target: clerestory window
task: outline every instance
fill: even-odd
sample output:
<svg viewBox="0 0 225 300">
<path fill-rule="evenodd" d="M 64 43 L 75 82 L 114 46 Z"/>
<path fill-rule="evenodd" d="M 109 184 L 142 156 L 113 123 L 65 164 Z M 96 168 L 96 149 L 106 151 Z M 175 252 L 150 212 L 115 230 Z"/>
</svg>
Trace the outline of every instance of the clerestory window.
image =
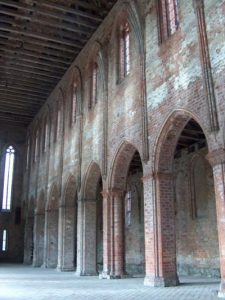
<svg viewBox="0 0 225 300">
<path fill-rule="evenodd" d="M 76 121 L 76 113 L 77 97 L 77 85 L 75 82 L 72 87 L 72 91 L 71 104 L 71 127 Z"/>
<path fill-rule="evenodd" d="M 3 185 L 3 191 L 2 206 L 2 210 L 10 210 L 11 208 L 12 189 L 13 179 L 14 166 L 15 154 L 15 149 L 12 147 L 14 146 L 9 146 L 6 151 L 5 158 L 4 180 Z"/>
<path fill-rule="evenodd" d="M 129 226 L 131 225 L 131 210 L 132 206 L 131 203 L 132 199 L 131 192 L 130 190 L 128 191 L 127 192 L 125 196 L 125 215 L 126 225 Z"/>
<path fill-rule="evenodd" d="M 120 30 L 120 36 L 119 55 L 119 73 L 120 79 L 122 79 L 127 76 L 130 72 L 130 33 L 129 24 L 126 22 L 125 24 L 121 25 Z"/>
<path fill-rule="evenodd" d="M 174 34 L 177 30 L 179 26 L 178 7 L 178 0 L 159 0 L 158 3 L 159 15 L 160 35 L 161 42 L 165 41 L 168 37 Z"/>
<path fill-rule="evenodd" d="M 5 251 L 3 252 L 7 251 L 7 230 L 4 229 L 2 235 L 2 251 Z"/>
</svg>

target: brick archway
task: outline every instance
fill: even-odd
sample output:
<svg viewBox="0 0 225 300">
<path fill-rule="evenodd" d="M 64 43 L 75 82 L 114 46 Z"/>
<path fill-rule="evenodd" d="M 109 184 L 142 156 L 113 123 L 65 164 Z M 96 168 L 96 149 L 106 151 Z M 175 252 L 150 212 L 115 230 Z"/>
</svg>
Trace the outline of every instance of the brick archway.
<svg viewBox="0 0 225 300">
<path fill-rule="evenodd" d="M 125 140 L 121 145 L 116 153 L 115 158 L 113 162 L 111 175 L 109 181 L 110 190 L 109 194 L 110 200 L 110 208 L 105 207 L 104 211 L 111 211 L 110 217 L 112 221 L 111 240 L 107 243 L 111 245 L 111 258 L 110 275 L 113 277 L 120 278 L 127 274 L 131 276 L 144 273 L 145 266 L 144 249 L 144 222 L 142 217 L 142 224 L 139 217 L 144 212 L 143 187 L 141 179 L 143 175 L 142 161 L 139 152 L 136 147 Z M 139 165 L 139 171 L 134 174 L 129 173 L 134 166 L 135 158 Z M 107 219 L 105 222 L 105 228 L 107 228 Z M 137 249 L 143 248 L 142 252 Z"/>
<path fill-rule="evenodd" d="M 117 152 L 113 163 L 111 176 L 110 177 L 110 181 L 109 185 L 111 189 L 114 189 L 124 191 L 126 190 L 126 186 L 127 174 L 129 169 L 130 163 L 134 155 L 134 154 L 137 150 L 135 146 L 134 146 L 130 143 L 126 141 L 122 143 Z"/>
<path fill-rule="evenodd" d="M 201 128 L 202 132 L 203 132 L 202 128 L 196 118 L 188 112 L 180 110 L 181 111 L 175 111 L 167 120 L 163 127 L 156 144 L 153 178 L 155 189 L 155 224 L 156 224 L 154 236 L 155 254 L 154 261 L 155 259 L 155 268 L 154 272 L 156 273 L 155 282 L 149 285 L 172 286 L 178 284 L 176 257 L 176 238 L 175 215 L 175 201 L 174 178 L 174 156 L 176 148 L 182 132 L 191 119 L 195 121 Z"/>
<path fill-rule="evenodd" d="M 100 256 L 102 265 L 102 230 L 101 233 L 100 240 L 99 237 L 98 231 L 99 220 L 102 220 L 102 178 L 101 171 L 99 165 L 95 162 L 91 162 L 87 170 L 82 189 L 82 199 L 78 203 L 78 241 L 77 248 L 78 246 L 77 255 L 77 274 L 82 275 L 97 275 L 100 271 L 98 268 L 99 262 L 98 260 Z"/>
</svg>

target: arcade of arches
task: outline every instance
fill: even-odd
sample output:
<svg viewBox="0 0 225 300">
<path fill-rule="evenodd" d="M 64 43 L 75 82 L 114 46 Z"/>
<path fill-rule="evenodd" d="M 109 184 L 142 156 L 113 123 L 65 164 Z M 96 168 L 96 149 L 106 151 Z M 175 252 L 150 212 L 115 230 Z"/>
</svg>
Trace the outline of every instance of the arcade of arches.
<svg viewBox="0 0 225 300">
<path fill-rule="evenodd" d="M 128 1 L 119 0 L 69 68 L 29 126 L 19 132 L 12 125 L 6 132 L 0 128 L 1 166 L 0 178 L 3 182 L 5 164 L 4 153 L 10 142 L 15 148 L 15 165 L 11 213 L 2 210 L 0 217 L 0 242 L 8 248 L 0 251 L 0 262 L 22 262 L 36 267 L 53 268 L 63 272 L 70 271 L 79 276 L 97 276 L 101 279 L 143 277 L 143 284 L 152 287 L 164 287 L 180 285 L 182 276 L 217 278 L 221 281 L 218 295 L 225 298 L 225 195 L 224 82 L 225 78 L 224 29 L 225 1 L 199 0 L 190 1 L 180 0 L 176 10 L 177 16 L 172 31 L 166 36 L 159 38 L 165 28 L 157 1 Z M 121 59 L 119 32 L 125 19 L 127 26 L 125 47 L 129 47 Z M 126 69 L 126 62 L 129 71 L 121 78 L 118 74 L 121 67 Z M 95 80 L 93 80 L 93 65 L 95 70 Z M 1 233 L 7 234 L 7 240 Z M 158 1 L 162 5 L 165 1 Z"/>
</svg>

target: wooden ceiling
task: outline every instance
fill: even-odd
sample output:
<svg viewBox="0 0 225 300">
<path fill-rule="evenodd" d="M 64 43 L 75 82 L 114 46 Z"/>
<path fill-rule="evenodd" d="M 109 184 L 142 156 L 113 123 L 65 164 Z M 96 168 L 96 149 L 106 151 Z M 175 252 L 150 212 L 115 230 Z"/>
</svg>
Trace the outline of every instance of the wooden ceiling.
<svg viewBox="0 0 225 300">
<path fill-rule="evenodd" d="M 96 29 L 101 23 L 117 0 L 9 0 L 0 0 L 0 121 L 19 126 L 27 126 L 36 114 L 65 72 Z"/>
</svg>

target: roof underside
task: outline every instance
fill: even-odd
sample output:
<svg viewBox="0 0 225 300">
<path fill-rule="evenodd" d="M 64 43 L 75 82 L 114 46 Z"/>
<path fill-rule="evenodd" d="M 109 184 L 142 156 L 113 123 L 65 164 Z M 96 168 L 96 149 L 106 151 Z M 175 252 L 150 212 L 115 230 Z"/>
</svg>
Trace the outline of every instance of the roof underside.
<svg viewBox="0 0 225 300">
<path fill-rule="evenodd" d="M 114 5 L 117 0 L 8 0 L 0 1 L 0 120 L 14 125 L 23 126 L 27 126 L 31 121 L 80 51 Z"/>
</svg>

